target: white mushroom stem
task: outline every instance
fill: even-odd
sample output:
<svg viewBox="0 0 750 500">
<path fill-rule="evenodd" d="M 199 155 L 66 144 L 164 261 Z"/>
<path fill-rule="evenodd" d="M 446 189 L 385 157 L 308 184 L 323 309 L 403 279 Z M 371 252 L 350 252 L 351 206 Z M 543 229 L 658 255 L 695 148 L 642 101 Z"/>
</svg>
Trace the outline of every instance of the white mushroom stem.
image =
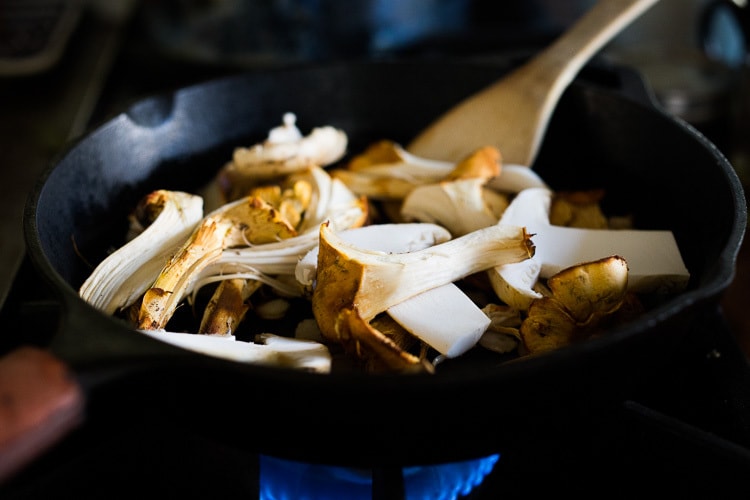
<svg viewBox="0 0 750 500">
<path fill-rule="evenodd" d="M 491 322 L 490 318 L 455 284 L 450 283 L 424 292 L 386 309 L 389 315 L 408 331 L 448 358 L 460 356 L 476 345 Z"/>
<path fill-rule="evenodd" d="M 684 263 L 672 231 L 660 230 L 621 230 L 587 229 L 554 226 L 549 223 L 549 208 L 552 192 L 544 188 L 532 188 L 523 191 L 516 196 L 500 220 L 500 224 L 523 224 L 532 233 L 537 250 L 534 258 L 516 265 L 497 267 L 490 272 L 490 278 L 497 293 L 503 301 L 523 300 L 518 296 L 532 297 L 539 294 L 530 289 L 536 281 L 537 267 L 539 277 L 547 278 L 568 267 L 614 255 L 622 256 L 627 262 L 629 271 L 628 289 L 635 292 L 671 293 L 681 290 L 687 285 L 690 275 Z"/>
<path fill-rule="evenodd" d="M 150 286 L 164 264 L 179 248 L 203 216 L 203 200 L 198 196 L 182 192 L 159 190 L 149 195 L 148 202 L 154 205 L 163 205 L 159 214 L 153 222 L 140 234 L 111 254 L 99 264 L 78 290 L 81 298 L 96 308 L 109 315 L 135 302 Z"/>
<path fill-rule="evenodd" d="M 282 337 L 271 334 L 261 334 L 255 339 L 261 343 L 254 343 L 237 341 L 233 335 L 221 336 L 199 335 L 198 334 L 148 330 L 139 330 L 140 332 L 159 340 L 181 348 L 215 357 L 239 362 L 291 368 L 320 373 L 329 373 L 331 368 L 331 356 L 327 346 L 314 341 Z"/>
<path fill-rule="evenodd" d="M 671 231 L 651 230 L 614 230 L 586 229 L 552 226 L 547 226 L 533 237 L 540 250 L 541 277 L 547 278 L 566 268 L 576 264 L 593 261 L 607 256 L 620 255 L 627 261 L 629 272 L 628 289 L 635 292 L 675 293 L 683 289 L 687 285 L 690 275 L 683 261 L 677 244 Z"/>
<path fill-rule="evenodd" d="M 445 285 L 426 291 L 387 309 L 387 313 L 409 332 L 448 358 L 461 355 L 474 346 L 488 326 L 490 321 L 486 314 L 453 283 Z M 431 223 L 405 223 L 376 225 L 342 231 L 339 235 L 342 239 L 358 247 L 388 253 L 400 253 L 417 251 L 449 240 L 451 235 L 445 228 Z M 296 272 L 297 278 L 304 286 L 312 286 L 317 268 L 318 250 L 317 246 L 300 261 Z"/>
<path fill-rule="evenodd" d="M 318 282 L 313 297 L 313 306 L 319 310 L 337 304 L 339 308 L 352 306 L 363 320 L 368 321 L 391 307 L 428 290 L 457 281 L 469 275 L 508 262 L 515 262 L 526 259 L 533 254 L 533 246 L 524 228 L 499 224 L 478 230 L 461 237 L 418 251 L 399 254 L 390 254 L 358 248 L 346 242 L 325 224 L 321 226 L 318 272 Z M 337 290 L 340 285 L 350 287 L 353 283 L 355 288 L 350 289 L 353 296 L 343 298 Z M 326 311 L 324 316 L 336 315 L 335 311 Z M 346 271 L 349 265 L 352 269 L 351 273 Z"/>
<path fill-rule="evenodd" d="M 450 232 L 439 225 L 428 223 L 398 223 L 373 225 L 345 230 L 337 232 L 341 239 L 357 247 L 389 253 L 401 253 L 419 250 L 450 240 L 451 236 Z M 318 258 L 318 248 L 317 243 L 296 265 L 295 275 L 298 281 L 305 287 L 312 287 L 317 270 Z"/>
</svg>

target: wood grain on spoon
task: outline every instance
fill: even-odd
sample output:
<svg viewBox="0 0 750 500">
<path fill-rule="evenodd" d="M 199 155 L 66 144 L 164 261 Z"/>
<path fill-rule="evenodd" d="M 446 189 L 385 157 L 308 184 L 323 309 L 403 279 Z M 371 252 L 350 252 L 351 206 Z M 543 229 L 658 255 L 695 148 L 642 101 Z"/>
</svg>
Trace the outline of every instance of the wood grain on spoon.
<svg viewBox="0 0 750 500">
<path fill-rule="evenodd" d="M 494 145 L 500 149 L 504 163 L 532 166 L 553 111 L 561 95 L 582 67 L 607 43 L 659 0 L 600 0 L 551 45 L 533 58 L 497 82 L 464 100 L 437 119 L 416 137 L 407 148 L 411 153 L 428 158 L 457 161 L 478 147 Z"/>
</svg>

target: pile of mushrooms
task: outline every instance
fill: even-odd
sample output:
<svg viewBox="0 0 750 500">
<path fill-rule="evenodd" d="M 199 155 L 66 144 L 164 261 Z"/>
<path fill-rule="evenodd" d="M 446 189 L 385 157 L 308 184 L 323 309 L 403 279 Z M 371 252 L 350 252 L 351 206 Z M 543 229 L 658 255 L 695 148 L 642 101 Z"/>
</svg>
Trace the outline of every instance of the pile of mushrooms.
<svg viewBox="0 0 750 500">
<path fill-rule="evenodd" d="M 500 151 L 492 147 L 480 148 L 456 164 L 417 157 L 393 142 L 383 139 L 345 161 L 348 140 L 344 132 L 329 126 L 315 128 L 306 137 L 297 129 L 295 116 L 287 112 L 281 125 L 270 130 L 267 140 L 248 148 L 240 147 L 200 194 L 160 190 L 146 195 L 133 213 L 127 242 L 98 265 L 79 290 L 80 296 L 97 309 L 130 322 L 136 330 L 188 349 L 235 360 L 330 373 L 336 355 L 342 352 L 355 368 L 373 372 L 433 373 L 439 363 L 478 348 L 523 356 L 547 352 L 603 333 L 611 325 L 631 318 L 644 310 L 637 297 L 641 293 L 671 294 L 682 290 L 690 279 L 671 231 L 625 229 L 621 219 L 607 219 L 598 206 L 603 192 L 554 193 L 528 166 L 503 165 Z M 310 305 L 294 332 L 262 332 L 249 341 L 236 339 L 249 310 L 268 318 L 284 316 L 293 297 Z M 193 307 L 197 328 L 193 331 L 173 331 L 171 320 L 182 303 Z M 202 288 L 212 293 L 204 308 L 194 310 Z"/>
</svg>

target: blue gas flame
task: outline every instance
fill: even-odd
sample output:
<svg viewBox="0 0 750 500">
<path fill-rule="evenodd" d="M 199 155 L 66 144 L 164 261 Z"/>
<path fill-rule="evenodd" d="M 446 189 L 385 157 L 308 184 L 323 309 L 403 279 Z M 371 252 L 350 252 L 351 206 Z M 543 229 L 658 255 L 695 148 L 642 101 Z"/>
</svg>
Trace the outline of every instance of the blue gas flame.
<svg viewBox="0 0 750 500">
<path fill-rule="evenodd" d="M 260 500 L 317 500 L 337 498 L 345 498 L 351 500 L 371 500 L 373 493 L 372 470 L 291 461 L 264 455 L 260 455 Z M 487 475 L 491 473 L 500 456 L 497 454 L 486 457 L 458 462 L 433 465 L 402 467 L 405 500 L 454 500 L 467 495 L 482 482 Z"/>
</svg>

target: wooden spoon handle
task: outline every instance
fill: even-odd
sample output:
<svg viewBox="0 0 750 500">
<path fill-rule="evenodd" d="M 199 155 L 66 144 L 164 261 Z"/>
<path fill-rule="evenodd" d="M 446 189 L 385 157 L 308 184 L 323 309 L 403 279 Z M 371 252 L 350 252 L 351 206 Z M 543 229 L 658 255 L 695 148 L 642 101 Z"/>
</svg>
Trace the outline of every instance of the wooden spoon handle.
<svg viewBox="0 0 750 500">
<path fill-rule="evenodd" d="M 600 0 L 571 27 L 550 45 L 516 71 L 518 78 L 527 76 L 533 84 L 541 87 L 555 97 L 550 97 L 555 101 L 587 62 L 605 45 L 658 0 Z M 549 91 L 552 87 L 556 91 Z"/>
</svg>

